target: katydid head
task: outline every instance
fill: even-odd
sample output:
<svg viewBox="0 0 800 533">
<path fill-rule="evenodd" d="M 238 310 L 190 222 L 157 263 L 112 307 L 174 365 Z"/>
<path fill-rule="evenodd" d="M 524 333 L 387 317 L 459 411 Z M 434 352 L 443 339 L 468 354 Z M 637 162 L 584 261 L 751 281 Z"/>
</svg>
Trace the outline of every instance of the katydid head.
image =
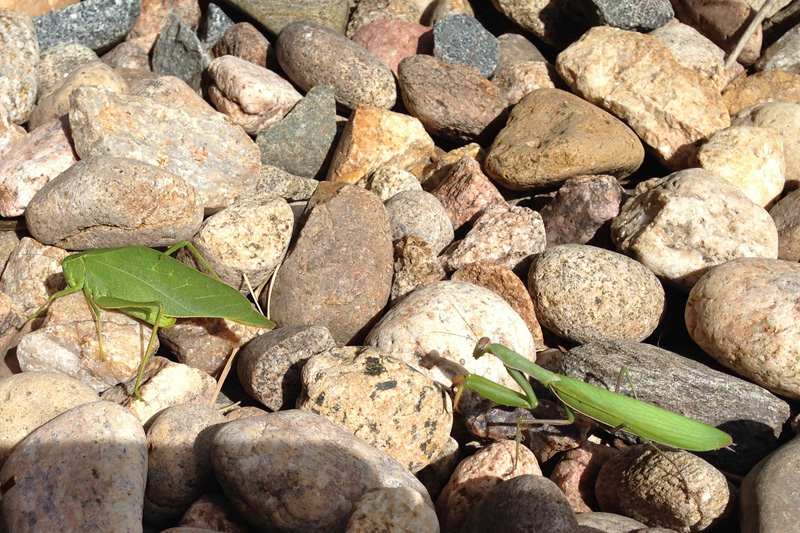
<svg viewBox="0 0 800 533">
<path fill-rule="evenodd" d="M 74 254 L 65 258 L 62 262 L 62 271 L 68 287 L 84 287 L 85 281 L 85 264 L 82 257 L 82 254 Z"/>
</svg>

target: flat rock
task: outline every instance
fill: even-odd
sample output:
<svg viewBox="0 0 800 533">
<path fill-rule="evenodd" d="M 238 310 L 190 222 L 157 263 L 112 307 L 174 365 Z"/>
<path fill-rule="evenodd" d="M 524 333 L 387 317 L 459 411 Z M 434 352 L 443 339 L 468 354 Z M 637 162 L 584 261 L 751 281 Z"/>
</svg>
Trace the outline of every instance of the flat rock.
<svg viewBox="0 0 800 533">
<path fill-rule="evenodd" d="M 163 27 L 152 51 L 151 62 L 153 72 L 160 75 L 176 76 L 186 82 L 195 90 L 199 90 L 201 85 L 201 75 L 210 65 L 212 57 L 207 48 L 199 39 L 194 31 L 175 13 L 171 13 Z"/>
<path fill-rule="evenodd" d="M 277 36 L 285 26 L 293 22 L 306 20 L 312 23 L 328 27 L 341 34 L 344 34 L 349 12 L 349 2 L 345 0 L 303 0 L 288 2 L 281 0 L 231 0 L 227 2 L 247 15 L 251 17 L 272 34 Z"/>
<path fill-rule="evenodd" d="M 37 75 L 40 49 L 32 19 L 24 13 L 0 8 L 0 69 L 0 106 L 4 107 L 12 122 L 19 124 L 26 122 L 36 100 L 38 86 Z"/>
<path fill-rule="evenodd" d="M 133 27 L 141 11 L 142 0 L 86 0 L 34 17 L 34 24 L 40 48 L 43 51 L 59 43 L 74 42 L 82 44 L 95 51 L 105 51 L 123 39 Z"/>
<path fill-rule="evenodd" d="M 89 48 L 79 43 L 61 43 L 41 52 L 39 60 L 38 73 L 38 100 L 49 93 L 53 87 L 60 83 L 75 70 L 87 63 L 98 60 L 97 54 Z"/>
<path fill-rule="evenodd" d="M 315 191 L 320 182 L 312 178 L 306 178 L 294 175 L 274 166 L 264 164 L 261 168 L 256 187 L 257 194 L 264 193 L 269 193 L 283 198 L 290 202 L 301 201 L 310 199 Z"/>
<path fill-rule="evenodd" d="M 602 26 L 593 28 L 557 57 L 556 67 L 560 75 L 577 94 L 608 111 L 628 124 L 669 169 L 684 168 L 694 142 L 718 130 L 729 126 L 730 121 L 721 97 L 708 78 L 680 64 L 668 49 L 656 39 L 647 35 Z"/>
<path fill-rule="evenodd" d="M 396 74 L 400 61 L 406 57 L 420 53 L 430 55 L 433 51 L 433 34 L 430 27 L 419 24 L 396 19 L 383 18 L 362 26 L 352 37 L 352 41 L 361 46 L 378 58 Z"/>
<path fill-rule="evenodd" d="M 77 406 L 38 428 L 16 447 L 0 471 L 0 479 L 6 490 L 0 503 L 6 527 L 13 531 L 28 531 L 33 523 L 44 530 L 141 531 L 144 490 L 147 473 L 147 456 L 144 431 L 140 422 L 121 406 L 106 401 L 98 401 Z M 80 443 L 80 450 L 75 450 L 76 443 Z M 61 495 L 54 500 L 53 494 Z"/>
<path fill-rule="evenodd" d="M 452 64 L 465 64 L 477 67 L 483 77 L 489 78 L 495 72 L 499 59 L 499 44 L 495 36 L 486 30 L 475 17 L 464 14 L 459 14 L 446 17 L 436 23 L 433 30 L 434 43 L 433 54 L 437 59 Z"/>
<path fill-rule="evenodd" d="M 166 246 L 193 236 L 202 223 L 203 207 L 195 189 L 181 178 L 159 168 L 133 159 L 109 157 L 89 157 L 73 165 L 55 180 L 48 182 L 35 194 L 26 211 L 26 223 L 31 234 L 44 243 L 75 250 L 135 245 L 151 247 Z"/>
<path fill-rule="evenodd" d="M 488 151 L 485 165 L 488 175 L 510 189 L 527 190 L 557 185 L 572 177 L 583 174 L 610 174 L 621 178 L 633 173 L 641 164 L 645 155 L 642 144 L 630 128 L 610 114 L 578 97 L 559 89 L 539 89 L 525 96 L 512 110 L 506 125 L 497 136 Z"/>
<path fill-rule="evenodd" d="M 743 258 L 729 261 L 712 269 L 700 279 L 690 293 L 685 312 L 686 324 L 690 335 L 703 350 L 725 366 L 777 394 L 794 399 L 800 398 L 800 351 L 794 341 L 797 327 L 797 310 L 793 303 L 800 291 L 800 268 L 797 264 L 777 259 Z"/>
<path fill-rule="evenodd" d="M 755 257 L 776 258 L 778 251 L 778 237 L 774 222 L 764 209 L 750 201 L 739 188 L 710 171 L 699 169 L 688 169 L 645 182 L 638 187 L 635 196 L 627 201 L 612 222 L 611 229 L 612 239 L 619 250 L 635 258 L 666 282 L 687 292 L 710 267 L 741 257 Z"/>
<path fill-rule="evenodd" d="M 771 103 L 758 104 L 745 108 L 732 117 L 732 125 L 747 125 L 772 129 L 780 134 L 783 144 L 783 153 L 785 164 L 785 177 L 787 187 L 791 189 L 800 187 L 800 104 L 796 104 L 780 102 L 769 102 Z"/>
<path fill-rule="evenodd" d="M 735 115 L 749 106 L 771 102 L 783 102 L 795 104 L 800 104 L 800 74 L 778 70 L 757 72 L 749 76 L 740 76 L 729 84 L 723 93 L 723 100 L 731 116 Z"/>
<path fill-rule="evenodd" d="M 156 103 L 145 97 L 117 95 L 96 88 L 82 87 L 73 92 L 70 115 L 76 151 L 82 159 L 96 155 L 104 155 L 126 157 L 155 165 L 184 179 L 196 189 L 207 212 L 217 211 L 250 192 L 254 187 L 260 164 L 259 149 L 245 132 L 232 124 L 222 115 L 201 111 L 193 107 L 176 108 Z"/>
</svg>

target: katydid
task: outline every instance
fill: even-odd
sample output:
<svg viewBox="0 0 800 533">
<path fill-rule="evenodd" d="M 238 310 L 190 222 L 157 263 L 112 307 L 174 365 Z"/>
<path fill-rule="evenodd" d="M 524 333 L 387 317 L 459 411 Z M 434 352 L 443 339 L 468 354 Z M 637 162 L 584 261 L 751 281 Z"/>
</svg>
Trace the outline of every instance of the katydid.
<svg viewBox="0 0 800 533">
<path fill-rule="evenodd" d="M 470 388 L 485 397 L 499 404 L 532 409 L 539 405 L 526 374 L 541 382 L 565 405 L 569 421 L 573 420 L 572 409 L 617 430 L 622 430 L 639 436 L 646 440 L 692 451 L 709 451 L 727 447 L 732 444 L 731 436 L 718 429 L 669 411 L 621 394 L 559 374 L 548 371 L 517 353 L 499 344 L 490 344 L 488 339 L 484 337 L 478 343 L 473 354 L 476 358 L 488 352 L 499 358 L 511 376 L 523 390 L 524 394 L 477 375 L 467 374 L 455 379 L 452 386 L 457 387 L 455 405 L 464 387 Z"/>
<path fill-rule="evenodd" d="M 135 396 L 142 401 L 139 388 L 158 329 L 171 327 L 178 318 L 202 317 L 227 319 L 238 323 L 271 329 L 276 325 L 254 309 L 248 300 L 236 289 L 196 270 L 169 256 L 184 245 L 213 273 L 211 269 L 189 241 L 181 241 L 163 253 L 153 249 L 139 246 L 95 249 L 70 255 L 62 261 L 62 268 L 67 287 L 51 296 L 29 319 L 38 316 L 53 300 L 82 290 L 96 322 L 101 360 L 104 359 L 101 334 L 100 309 L 115 309 L 152 325 L 153 329 L 139 369 L 134 389 Z"/>
</svg>

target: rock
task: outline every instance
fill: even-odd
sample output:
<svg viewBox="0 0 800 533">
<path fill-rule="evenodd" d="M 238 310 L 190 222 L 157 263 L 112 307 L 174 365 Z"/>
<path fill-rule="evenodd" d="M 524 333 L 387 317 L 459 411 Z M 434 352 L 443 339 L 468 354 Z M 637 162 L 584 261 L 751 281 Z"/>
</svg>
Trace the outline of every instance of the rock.
<svg viewBox="0 0 800 533">
<path fill-rule="evenodd" d="M 202 533 L 194 529 L 203 529 L 207 532 L 210 528 L 221 529 L 229 533 L 248 533 L 250 528 L 241 516 L 233 509 L 232 505 L 222 493 L 216 492 L 204 495 L 192 504 L 180 521 L 181 527 L 190 529 L 187 533 Z"/>
<path fill-rule="evenodd" d="M 0 505 L 5 523 L 11 532 L 42 528 L 49 531 L 63 530 L 130 531 L 141 530 L 143 498 L 147 471 L 147 456 L 144 432 L 140 423 L 124 408 L 109 402 L 99 401 L 77 406 L 41 426 L 16 447 L 0 471 L 0 480 L 5 490 Z M 80 450 L 75 449 L 75 442 L 80 442 Z M 56 500 L 52 494 L 61 494 Z"/>
<path fill-rule="evenodd" d="M 238 57 L 260 66 L 267 67 L 267 58 L 270 53 L 270 45 L 266 38 L 252 25 L 246 22 L 240 22 L 228 28 L 213 48 L 214 56 L 218 58 L 227 55 Z"/>
<path fill-rule="evenodd" d="M 175 76 L 186 82 L 195 90 L 199 90 L 201 86 L 201 75 L 210 65 L 212 58 L 208 50 L 193 31 L 181 19 L 177 14 L 171 13 L 163 27 L 151 53 L 151 63 L 153 72 L 163 76 Z"/>
<path fill-rule="evenodd" d="M 212 458 L 217 478 L 236 509 L 253 525 L 261 529 L 280 529 L 311 532 L 343 530 L 357 501 L 366 493 L 381 488 L 407 487 L 421 494 L 427 505 L 431 504 L 425 488 L 398 462 L 320 416 L 302 410 L 290 410 L 228 423 L 213 439 Z M 259 491 L 258 486 L 270 486 L 270 492 Z M 337 497 L 330 497 L 330 490 L 336 491 Z"/>
<path fill-rule="evenodd" d="M 408 364 L 448 388 L 455 378 L 465 373 L 474 373 L 515 389 L 515 384 L 500 361 L 493 357 L 473 358 L 472 353 L 480 337 L 491 336 L 491 341 L 504 345 L 532 361 L 535 356 L 534 340 L 524 321 L 505 300 L 488 289 L 468 283 L 453 281 L 441 281 L 424 286 L 409 294 L 393 306 L 375 326 L 366 338 L 365 344 L 376 347 L 384 353 L 403 359 Z M 467 391 L 461 401 L 468 400 Z"/>
<path fill-rule="evenodd" d="M 722 96 L 731 116 L 735 115 L 749 106 L 771 102 L 783 102 L 795 104 L 800 104 L 800 74 L 796 74 L 779 70 L 758 72 L 749 76 L 740 76 L 728 85 Z"/>
<path fill-rule="evenodd" d="M 481 164 L 485 158 L 485 151 L 478 143 L 471 143 L 444 153 L 435 151 L 431 163 L 414 169 L 413 173 L 417 176 L 420 182 L 423 186 L 424 190 L 433 190 L 445 180 L 453 171 L 455 166 L 463 157 L 468 156 L 476 160 L 479 170 Z M 474 166 L 471 165 L 470 174 Z M 488 178 L 483 177 L 488 183 Z"/>
<path fill-rule="evenodd" d="M 659 281 L 647 268 L 623 255 L 586 245 L 567 244 L 549 248 L 535 258 L 528 276 L 528 286 L 539 321 L 545 327 L 562 337 L 581 343 L 604 340 L 623 340 L 640 341 L 648 337 L 659 324 L 665 311 L 664 291 Z"/>
<path fill-rule="evenodd" d="M 258 132 L 256 142 L 260 149 L 262 165 L 272 165 L 292 174 L 303 177 L 322 179 L 327 165 L 332 154 L 333 145 L 337 133 L 334 92 L 334 88 L 329 85 L 319 85 L 310 89 L 306 95 L 279 121 Z"/>
<path fill-rule="evenodd" d="M 625 341 L 605 341 L 588 343 L 572 349 L 563 356 L 561 372 L 573 378 L 614 391 L 621 367 L 628 368 L 634 382 L 638 398 L 643 401 L 721 429 L 731 434 L 736 444 L 736 452 L 722 451 L 701 454 L 704 458 L 725 470 L 744 474 L 759 460 L 774 449 L 789 414 L 787 404 L 761 387 L 672 352 L 648 344 Z M 620 385 L 620 393 L 632 395 L 628 382 L 624 380 Z M 662 380 L 665 373 L 673 377 L 669 380 Z"/>
<path fill-rule="evenodd" d="M 785 175 L 787 187 L 794 189 L 800 187 L 800 105 L 780 102 L 772 102 L 761 104 L 757 104 L 739 111 L 732 119 L 732 126 L 751 126 L 769 128 L 779 133 L 783 142 L 783 151 L 785 163 Z"/>
<path fill-rule="evenodd" d="M 308 91 L 312 86 L 325 84 L 334 86 L 336 102 L 352 110 L 358 104 L 366 104 L 380 108 L 389 109 L 393 107 L 397 97 L 393 72 L 377 58 L 339 33 L 325 26 L 306 20 L 288 24 L 280 33 L 276 42 L 276 51 L 279 63 L 289 78 L 303 90 Z"/>
<path fill-rule="evenodd" d="M 32 17 L 48 12 L 55 9 L 59 9 L 71 4 L 75 3 L 75 0 L 34 0 L 30 1 L 13 1 L 8 3 L 14 10 L 22 12 Z"/>
<path fill-rule="evenodd" d="M 433 54 L 436 59 L 452 64 L 464 64 L 476 67 L 484 77 L 488 78 L 492 76 L 497 66 L 499 59 L 499 44 L 496 38 L 482 26 L 480 22 L 472 16 L 464 14 L 460 14 L 447 17 L 437 22 L 433 28 L 434 43 Z"/>
<path fill-rule="evenodd" d="M 434 255 L 438 255 L 454 238 L 453 227 L 445 209 L 435 196 L 427 192 L 421 191 L 405 191 L 397 194 L 387 201 L 385 205 L 392 233 L 392 240 L 396 241 L 407 235 L 415 236 L 424 240 L 429 244 Z"/>
<path fill-rule="evenodd" d="M 30 134 L 16 142 L 6 155 L 0 162 L 0 216 L 12 217 L 22 215 L 33 197 L 46 183 L 57 177 L 78 161 L 71 140 L 71 134 L 67 119 L 51 121 L 30 132 Z"/>
<path fill-rule="evenodd" d="M 498 68 L 492 79 L 493 83 L 501 89 L 501 96 L 509 106 L 516 105 L 525 95 L 538 89 L 554 89 L 558 84 L 559 88 L 563 85 L 554 66 L 546 62 L 540 61 L 518 61 L 505 64 Z"/>
<path fill-rule="evenodd" d="M 430 0 L 360 0 L 350 16 L 345 34 L 348 38 L 352 38 L 363 26 L 384 19 L 400 20 L 408 23 L 421 24 L 426 11 L 432 3 Z"/>
<path fill-rule="evenodd" d="M 322 181 L 310 202 L 312 206 L 293 248 L 287 256 L 274 281 L 271 303 L 272 317 L 282 326 L 306 324 L 318 324 L 327 326 L 338 343 L 345 344 L 363 335 L 379 316 L 388 299 L 391 285 L 392 265 L 391 231 L 385 209 L 375 195 L 358 187 Z"/>
<path fill-rule="evenodd" d="M 435 511 L 426 503 L 424 498 L 416 491 L 407 487 L 397 487 L 395 488 L 383 488 L 367 493 L 355 504 L 346 528 L 347 533 L 367 532 L 385 529 L 401 528 L 408 531 L 438 531 L 438 521 Z"/>
<path fill-rule="evenodd" d="M 446 274 L 427 242 L 412 235 L 406 235 L 395 244 L 394 278 L 392 284 L 390 299 L 390 306 L 416 289 L 425 285 L 446 279 Z"/>
<path fill-rule="evenodd" d="M 262 335 L 245 345 L 240 352 L 237 367 L 239 380 L 247 393 L 273 411 L 293 408 L 302 391 L 301 372 L 303 366 L 309 358 L 316 354 L 335 347 L 336 343 L 328 330 L 323 326 L 290 326 L 282 327 Z"/>
<path fill-rule="evenodd" d="M 3 422 L 0 432 L 0 468 L 17 444 L 37 428 L 63 413 L 79 405 L 98 401 L 98 394 L 89 386 L 64 374 L 52 372 L 25 372 L 0 379 L 0 395 L 4 399 L 0 403 L 0 418 Z"/>
<path fill-rule="evenodd" d="M 604 462 L 619 451 L 613 448 L 597 444 L 586 439 L 579 447 L 567 451 L 557 463 L 549 477 L 566 496 L 571 508 L 575 513 L 579 513 L 578 518 L 579 524 L 583 525 L 583 517 L 599 507 L 594 496 L 594 487 L 597 475 Z"/>
<path fill-rule="evenodd" d="M 182 178 L 197 189 L 207 213 L 220 210 L 251 191 L 254 186 L 253 176 L 259 172 L 260 158 L 257 147 L 244 131 L 232 125 L 223 115 L 201 111 L 193 107 L 176 108 L 159 104 L 142 97 L 117 95 L 98 89 L 83 87 L 73 92 L 70 115 L 76 151 L 82 159 L 96 155 L 121 156 L 156 165 Z M 177 139 L 176 132 L 181 134 Z"/>
<path fill-rule="evenodd" d="M 413 473 L 428 465 L 445 448 L 453 422 L 452 403 L 444 388 L 395 357 L 385 356 L 373 348 L 344 347 L 331 349 L 314 355 L 307 361 L 302 370 L 303 393 L 297 401 L 297 407 L 322 416 L 395 459 Z M 363 398 L 370 398 L 369 402 L 363 402 Z"/>
<path fill-rule="evenodd" d="M 480 165 L 475 158 L 469 155 L 464 155 L 451 168 L 444 179 L 433 192 L 434 196 L 442 203 L 453 225 L 454 230 L 461 228 L 464 224 L 475 221 L 488 209 L 496 205 L 505 206 L 505 200 L 499 191 L 483 172 Z"/>
<path fill-rule="evenodd" d="M 608 113 L 567 92 L 556 89 L 540 89 L 526 95 L 513 109 L 506 125 L 496 137 L 486 156 L 486 170 L 489 176 L 509 188 L 516 190 L 526 190 L 562 184 L 566 179 L 582 174 L 609 174 L 622 178 L 634 172 L 643 162 L 644 149 L 634 133 L 628 127 Z"/>
<path fill-rule="evenodd" d="M 131 159 L 108 157 L 90 157 L 75 164 L 60 175 L 58 180 L 49 181 L 33 197 L 26 211 L 26 223 L 31 234 L 41 242 L 73 250 L 135 245 L 152 247 L 167 246 L 191 237 L 201 225 L 203 212 L 201 201 L 193 187 L 179 177 L 154 166 Z"/>
<path fill-rule="evenodd" d="M 447 256 L 445 266 L 446 270 L 456 270 L 470 263 L 480 260 L 490 261 L 516 271 L 525 271 L 533 255 L 543 252 L 546 244 L 544 227 L 540 214 L 526 207 L 518 206 L 509 208 L 500 206 L 486 210 L 477 220 L 465 238 L 455 243 L 446 252 Z"/>
<path fill-rule="evenodd" d="M 585 175 L 568 179 L 558 190 L 554 198 L 539 211 L 544 224 L 548 247 L 564 244 L 591 244 L 600 246 L 610 241 L 609 227 L 612 219 L 618 215 L 625 196 L 622 188 L 614 176 L 602 175 Z"/>
<path fill-rule="evenodd" d="M 465 533 L 475 533 L 497 528 L 503 531 L 536 533 L 540 532 L 565 533 L 577 532 L 578 524 L 565 496 L 552 481 L 540 475 L 526 474 L 504 481 L 491 488 L 470 512 L 461 531 Z"/>
<path fill-rule="evenodd" d="M 651 36 L 656 38 L 671 51 L 677 61 L 683 66 L 694 70 L 709 80 L 714 87 L 721 93 L 728 83 L 728 73 L 724 66 L 725 52 L 692 26 L 678 22 L 673 22 L 662 26 L 650 32 Z"/>
<path fill-rule="evenodd" d="M 148 471 L 145 494 L 144 521 L 150 525 L 166 525 L 181 517 L 193 502 L 202 495 L 203 491 L 215 479 L 211 463 L 211 444 L 215 434 L 227 420 L 216 410 L 204 405 L 181 404 L 167 408 L 158 415 L 147 430 Z"/>
<path fill-rule="evenodd" d="M 0 103 L 0 164 L 18 140 L 23 139 L 27 134 L 24 128 L 12 122 L 11 118 L 6 109 Z"/>
<path fill-rule="evenodd" d="M 544 42 L 558 49 L 562 49 L 578 38 L 583 30 L 579 28 L 570 17 L 567 3 L 555 5 L 548 0 L 493 0 L 493 5 L 502 13 L 512 21 L 524 29 L 532 33 Z"/>
<path fill-rule="evenodd" d="M 793 303 L 796 294 L 800 289 L 800 266 L 778 259 L 743 258 L 729 261 L 709 271 L 690 292 L 685 314 L 688 332 L 702 349 L 722 364 L 775 393 L 794 399 L 800 398 L 800 376 L 798 364 L 800 353 L 794 341 L 796 313 Z"/>
<path fill-rule="evenodd" d="M 557 57 L 556 67 L 560 75 L 575 92 L 590 102 L 601 107 L 627 123 L 642 140 L 653 149 L 660 160 L 671 169 L 684 168 L 694 142 L 718 130 L 729 126 L 729 117 L 719 93 L 707 78 L 680 64 L 664 45 L 650 36 L 608 27 L 594 27 Z"/>
<path fill-rule="evenodd" d="M 62 43 L 45 50 L 40 54 L 38 70 L 38 92 L 37 101 L 49 94 L 52 89 L 78 68 L 90 62 L 99 60 L 97 54 L 89 48 L 79 43 Z"/>
<path fill-rule="evenodd" d="M 143 48 L 132 41 L 124 41 L 100 57 L 100 60 L 107 65 L 116 69 L 132 69 L 150 71 L 150 66 L 149 55 Z"/>
<path fill-rule="evenodd" d="M 405 170 L 424 164 L 429 160 L 434 148 L 434 142 L 425 130 L 422 123 L 414 117 L 358 103 L 351 113 L 334 153 L 328 171 L 327 180 L 354 184 L 382 166 L 392 166 Z"/>
<path fill-rule="evenodd" d="M 569 5 L 573 9 L 569 14 L 587 27 L 602 26 L 609 26 L 630 31 L 647 32 L 663 26 L 673 18 L 674 12 L 669 0 L 626 1 L 622 2 L 611 0 L 582 0 Z"/>
<path fill-rule="evenodd" d="M 222 8 L 211 2 L 209 2 L 207 11 L 204 13 L 197 28 L 197 34 L 202 43 L 208 48 L 213 48 L 228 29 L 235 24 L 227 15 Z"/>
<path fill-rule="evenodd" d="M 768 209 L 779 199 L 785 184 L 785 166 L 783 154 L 783 144 L 780 133 L 771 129 L 751 126 L 733 126 L 712 134 L 700 147 L 692 158 L 692 165 L 711 171 L 734 184 L 754 203 Z"/>
<path fill-rule="evenodd" d="M 245 277 L 254 289 L 266 281 L 283 258 L 289 246 L 294 220 L 291 209 L 285 200 L 270 193 L 261 193 L 255 196 L 240 200 L 219 212 L 205 219 L 201 226 L 189 238 L 200 254 L 221 280 L 246 295 L 250 292 Z M 177 256 L 183 262 L 207 274 L 212 275 L 190 250 L 183 248 Z"/>
<path fill-rule="evenodd" d="M 644 523 L 622 515 L 612 513 L 598 512 L 585 512 L 575 515 L 580 527 L 580 533 L 594 533 L 593 529 L 599 531 L 610 533 L 666 533 L 674 531 L 658 528 L 648 528 Z"/>
<path fill-rule="evenodd" d="M 483 77 L 476 68 L 466 65 L 452 65 L 425 55 L 415 55 L 404 58 L 398 66 L 398 80 L 404 105 L 412 116 L 417 117 L 431 133 L 454 141 L 466 143 L 478 139 L 488 140 L 499 128 L 504 118 L 505 102 L 501 97 L 499 89 Z"/>
<path fill-rule="evenodd" d="M 369 175 L 366 181 L 365 188 L 377 194 L 384 203 L 397 194 L 403 192 L 418 191 L 422 191 L 422 187 L 417 178 L 409 172 L 392 166 L 381 166 Z M 363 178 L 359 183 L 363 183 Z"/>
<path fill-rule="evenodd" d="M 800 47 L 800 25 L 796 25 L 781 37 L 767 48 L 758 60 L 755 65 L 756 70 L 760 71 L 779 70 L 789 72 L 796 74 L 800 74 L 800 57 L 797 52 Z"/>
<path fill-rule="evenodd" d="M 659 179 L 650 180 L 639 186 L 637 194 L 623 205 L 620 214 L 612 220 L 611 233 L 616 247 L 622 252 L 632 256 L 666 282 L 688 292 L 708 268 L 741 257 L 777 257 L 778 245 L 775 224 L 764 209 L 754 204 L 734 185 L 709 171 L 701 169 L 687 169 Z"/>
<path fill-rule="evenodd" d="M 71 42 L 82 44 L 97 52 L 105 51 L 122 40 L 133 27 L 141 11 L 142 0 L 86 0 L 35 17 L 34 22 L 40 50 L 45 50 L 60 43 Z"/>
<path fill-rule="evenodd" d="M 207 70 L 213 83 L 208 88 L 210 98 L 218 110 L 227 115 L 247 132 L 254 135 L 280 120 L 302 99 L 302 95 L 286 80 L 270 70 L 233 56 L 223 56 L 212 61 Z"/>
<path fill-rule="evenodd" d="M 797 508 L 787 496 L 798 490 L 795 474 L 798 470 L 797 457 L 797 450 L 800 439 L 795 437 L 763 460 L 747 474 L 741 486 L 739 497 L 739 517 L 742 533 L 754 533 L 758 531 L 765 533 L 774 533 L 791 530 L 794 526 L 797 516 Z"/>
<path fill-rule="evenodd" d="M 778 258 L 788 261 L 796 262 L 800 261 L 800 218 L 797 217 L 800 213 L 800 190 L 795 190 L 788 194 L 774 205 L 769 212 L 775 223 L 778 232 L 779 242 Z"/>
<path fill-rule="evenodd" d="M 640 445 L 627 448 L 607 461 L 600 470 L 596 486 L 596 494 L 602 510 L 631 517 L 653 527 L 662 527 L 685 533 L 705 530 L 720 522 L 732 511 L 735 501 L 724 475 L 702 459 L 686 451 L 654 450 L 646 445 Z"/>
<path fill-rule="evenodd" d="M 142 0 L 142 8 L 134 26 L 126 38 L 135 42 L 149 53 L 161 33 L 166 30 L 170 24 L 170 15 L 174 14 L 189 29 L 197 27 L 201 17 L 201 12 L 198 0 L 173 0 L 169 4 L 156 0 Z"/>
<path fill-rule="evenodd" d="M 519 33 L 503 33 L 497 37 L 500 49 L 500 54 L 498 64 L 498 70 L 508 64 L 519 62 L 547 62 L 547 60 L 541 53 L 534 44 L 523 35 Z"/>
<path fill-rule="evenodd" d="M 34 25 L 30 17 L 23 13 L 1 8 L 0 13 L 0 69 L 0 104 L 14 123 L 21 124 L 27 121 L 29 115 L 35 104 L 38 84 L 37 77 L 40 50 Z"/>
<path fill-rule="evenodd" d="M 442 533 L 459 532 L 464 524 L 468 527 L 467 520 L 469 513 L 492 488 L 505 481 L 527 475 L 541 475 L 541 470 L 532 452 L 523 446 L 518 446 L 512 441 L 505 440 L 492 443 L 460 462 L 436 502 L 436 509 L 439 516 Z"/>
<path fill-rule="evenodd" d="M 62 249 L 43 245 L 28 237 L 23 237 L 10 256 L 0 279 L 0 292 L 6 294 L 21 314 L 28 315 L 32 314 L 42 305 L 46 302 L 50 295 L 64 288 L 61 263 L 70 253 Z"/>
<path fill-rule="evenodd" d="M 474 11 L 469 0 L 439 0 L 430 4 L 433 10 L 427 9 L 423 16 L 422 21 L 427 24 L 434 25 L 441 20 L 453 15 L 465 15 L 474 16 Z"/>
<path fill-rule="evenodd" d="M 396 75 L 399 62 L 406 57 L 417 54 L 433 54 L 433 33 L 430 27 L 397 19 L 382 18 L 363 26 L 352 35 L 352 41 L 361 46 L 386 64 Z"/>
<path fill-rule="evenodd" d="M 330 28 L 341 34 L 345 29 L 349 12 L 349 2 L 345 0 L 304 0 L 294 1 L 288 4 L 282 0 L 232 0 L 228 3 L 246 15 L 251 17 L 273 35 L 278 35 L 286 25 L 296 22 L 306 20 L 313 24 Z"/>
<path fill-rule="evenodd" d="M 290 202 L 310 199 L 315 191 L 320 182 L 312 178 L 305 178 L 291 174 L 280 169 L 269 165 L 262 165 L 259 175 L 256 187 L 256 194 L 268 193 L 285 199 Z M 295 223 L 295 228 L 300 227 Z"/>
</svg>

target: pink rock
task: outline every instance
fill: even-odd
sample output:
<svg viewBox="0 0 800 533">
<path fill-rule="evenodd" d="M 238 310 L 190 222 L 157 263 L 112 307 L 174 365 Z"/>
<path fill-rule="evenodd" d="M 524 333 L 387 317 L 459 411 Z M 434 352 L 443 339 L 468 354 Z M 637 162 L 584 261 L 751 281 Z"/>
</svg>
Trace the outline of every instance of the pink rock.
<svg viewBox="0 0 800 533">
<path fill-rule="evenodd" d="M 456 230 L 466 223 L 475 220 L 489 205 L 505 203 L 504 198 L 482 171 L 480 165 L 475 158 L 467 155 L 461 158 L 453 167 L 449 176 L 432 192 L 445 208 Z"/>
<path fill-rule="evenodd" d="M 568 451 L 558 463 L 549 477 L 565 494 L 574 512 L 581 513 L 596 511 L 599 507 L 594 496 L 594 489 L 596 478 L 604 462 L 618 452 L 616 449 L 596 444 L 586 440 L 579 448 Z"/>
<path fill-rule="evenodd" d="M 403 58 L 417 54 L 432 54 L 433 46 L 432 28 L 425 26 L 396 19 L 384 18 L 363 26 L 353 35 L 352 40 L 380 59 L 385 64 L 396 74 L 398 65 Z"/>
</svg>

